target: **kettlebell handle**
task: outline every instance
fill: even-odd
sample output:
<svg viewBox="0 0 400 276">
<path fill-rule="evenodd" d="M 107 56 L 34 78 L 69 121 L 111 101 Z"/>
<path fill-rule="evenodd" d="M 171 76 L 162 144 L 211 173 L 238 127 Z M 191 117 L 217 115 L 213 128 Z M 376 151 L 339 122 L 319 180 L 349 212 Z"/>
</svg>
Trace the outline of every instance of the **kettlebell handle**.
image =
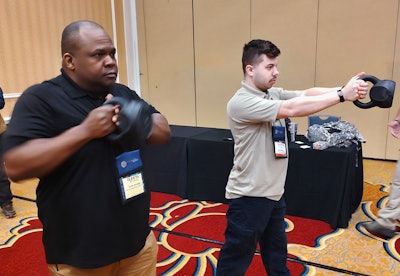
<svg viewBox="0 0 400 276">
<path fill-rule="evenodd" d="M 121 97 L 112 97 L 112 98 L 106 101 L 105 101 L 103 105 L 119 105 L 121 110 L 125 105 L 126 105 L 128 101 Z"/>
<path fill-rule="evenodd" d="M 128 101 L 121 97 L 114 97 L 104 102 L 103 106 L 104 105 L 119 105 L 120 107 L 120 115 L 121 113 L 123 108 L 127 105 Z M 121 122 L 120 125 L 116 127 L 116 130 L 108 135 L 107 138 L 112 141 L 115 141 L 120 139 L 128 130 L 127 128 L 123 129 L 121 127 Z M 120 116 L 120 120 L 124 120 L 126 119 L 122 116 Z"/>
<path fill-rule="evenodd" d="M 380 81 L 382 81 L 376 77 L 372 75 L 365 75 L 363 76 L 362 76 L 359 78 L 365 81 L 368 81 L 372 83 L 374 85 Z"/>
</svg>

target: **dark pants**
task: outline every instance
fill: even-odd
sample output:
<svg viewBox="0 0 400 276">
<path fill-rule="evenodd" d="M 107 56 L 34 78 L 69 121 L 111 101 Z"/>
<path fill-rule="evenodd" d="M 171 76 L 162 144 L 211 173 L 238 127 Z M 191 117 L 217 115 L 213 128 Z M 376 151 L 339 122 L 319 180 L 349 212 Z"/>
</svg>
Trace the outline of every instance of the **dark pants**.
<svg viewBox="0 0 400 276">
<path fill-rule="evenodd" d="M 259 243 L 262 260 L 265 268 L 269 276 L 280 275 L 290 275 L 290 272 L 286 265 L 287 255 L 287 239 L 285 230 L 286 226 L 284 219 L 286 209 L 286 205 L 283 197 L 278 201 L 270 200 L 266 198 L 254 197 L 241 197 L 241 198 L 229 200 L 229 208 L 226 215 L 227 219 L 227 227 L 225 233 L 225 243 L 221 249 L 219 256 L 217 268 L 217 276 L 230 275 L 244 275 L 248 268 L 253 258 L 258 243 Z"/>
<path fill-rule="evenodd" d="M 12 200 L 13 196 L 10 189 L 10 182 L 5 172 L 5 170 L 3 162 L 3 151 L 4 153 L 3 146 L 3 134 L 0 134 L 0 205 L 1 205 Z"/>
</svg>

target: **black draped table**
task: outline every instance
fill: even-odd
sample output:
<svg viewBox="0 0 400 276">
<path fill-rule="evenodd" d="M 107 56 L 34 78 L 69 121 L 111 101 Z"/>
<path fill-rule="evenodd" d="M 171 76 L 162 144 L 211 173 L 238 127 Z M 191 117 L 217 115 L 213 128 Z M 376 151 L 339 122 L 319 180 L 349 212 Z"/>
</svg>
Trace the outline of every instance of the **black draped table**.
<svg viewBox="0 0 400 276">
<path fill-rule="evenodd" d="M 363 172 L 362 151 L 361 144 L 353 144 L 348 148 L 331 147 L 323 150 L 302 149 L 299 144 L 294 143 L 290 143 L 289 150 L 289 164 L 285 188 L 285 198 L 287 205 L 287 214 L 303 217 L 321 220 L 329 223 L 334 228 L 346 228 L 353 212 L 357 209 L 362 199 L 363 187 Z M 306 145 L 311 145 L 304 136 L 297 136 L 296 140 L 302 141 Z"/>
<path fill-rule="evenodd" d="M 233 163 L 233 142 L 230 130 L 224 129 L 179 126 L 171 125 L 172 138 L 170 142 L 164 145 L 146 147 L 142 153 L 145 171 L 145 178 L 150 190 L 173 194 L 192 200 L 205 200 L 226 203 L 225 194 L 225 188 L 228 176 Z M 346 228 L 352 214 L 360 204 L 363 190 L 363 174 L 362 151 L 360 144 L 354 144 L 347 148 L 340 148 L 332 147 L 324 150 L 302 149 L 298 143 L 289 143 L 289 165 L 285 189 L 285 197 L 287 205 L 287 214 L 297 216 L 321 220 L 327 222 L 334 228 Z M 296 140 L 304 142 L 305 146 L 310 144 L 304 136 L 297 136 Z"/>
</svg>

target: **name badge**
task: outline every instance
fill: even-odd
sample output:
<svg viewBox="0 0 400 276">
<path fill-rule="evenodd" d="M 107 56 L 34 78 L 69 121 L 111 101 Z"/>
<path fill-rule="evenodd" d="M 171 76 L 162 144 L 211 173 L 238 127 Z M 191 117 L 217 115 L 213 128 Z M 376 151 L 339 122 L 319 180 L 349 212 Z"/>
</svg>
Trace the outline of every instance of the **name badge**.
<svg viewBox="0 0 400 276">
<path fill-rule="evenodd" d="M 278 158 L 287 158 L 287 154 L 286 139 L 285 133 L 286 131 L 284 126 L 273 126 L 272 129 L 272 136 L 273 140 L 275 157 Z"/>
<path fill-rule="evenodd" d="M 145 184 L 142 171 L 143 167 L 142 161 L 140 157 L 140 150 L 135 150 L 133 151 L 125 152 L 121 154 L 116 157 L 116 164 L 119 176 L 119 188 L 121 196 L 122 203 L 125 204 L 129 201 L 145 193 Z"/>
</svg>

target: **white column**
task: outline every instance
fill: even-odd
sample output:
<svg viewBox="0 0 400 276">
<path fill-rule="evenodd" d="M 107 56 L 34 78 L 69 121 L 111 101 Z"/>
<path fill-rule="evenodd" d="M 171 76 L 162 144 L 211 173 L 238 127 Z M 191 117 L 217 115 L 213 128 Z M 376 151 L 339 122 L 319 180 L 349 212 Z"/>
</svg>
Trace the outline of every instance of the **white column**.
<svg viewBox="0 0 400 276">
<path fill-rule="evenodd" d="M 127 68 L 128 86 L 135 91 L 140 97 L 140 71 L 139 62 L 138 39 L 137 31 L 136 12 L 136 0 L 123 0 L 124 23 L 125 37 L 126 60 Z"/>
</svg>

